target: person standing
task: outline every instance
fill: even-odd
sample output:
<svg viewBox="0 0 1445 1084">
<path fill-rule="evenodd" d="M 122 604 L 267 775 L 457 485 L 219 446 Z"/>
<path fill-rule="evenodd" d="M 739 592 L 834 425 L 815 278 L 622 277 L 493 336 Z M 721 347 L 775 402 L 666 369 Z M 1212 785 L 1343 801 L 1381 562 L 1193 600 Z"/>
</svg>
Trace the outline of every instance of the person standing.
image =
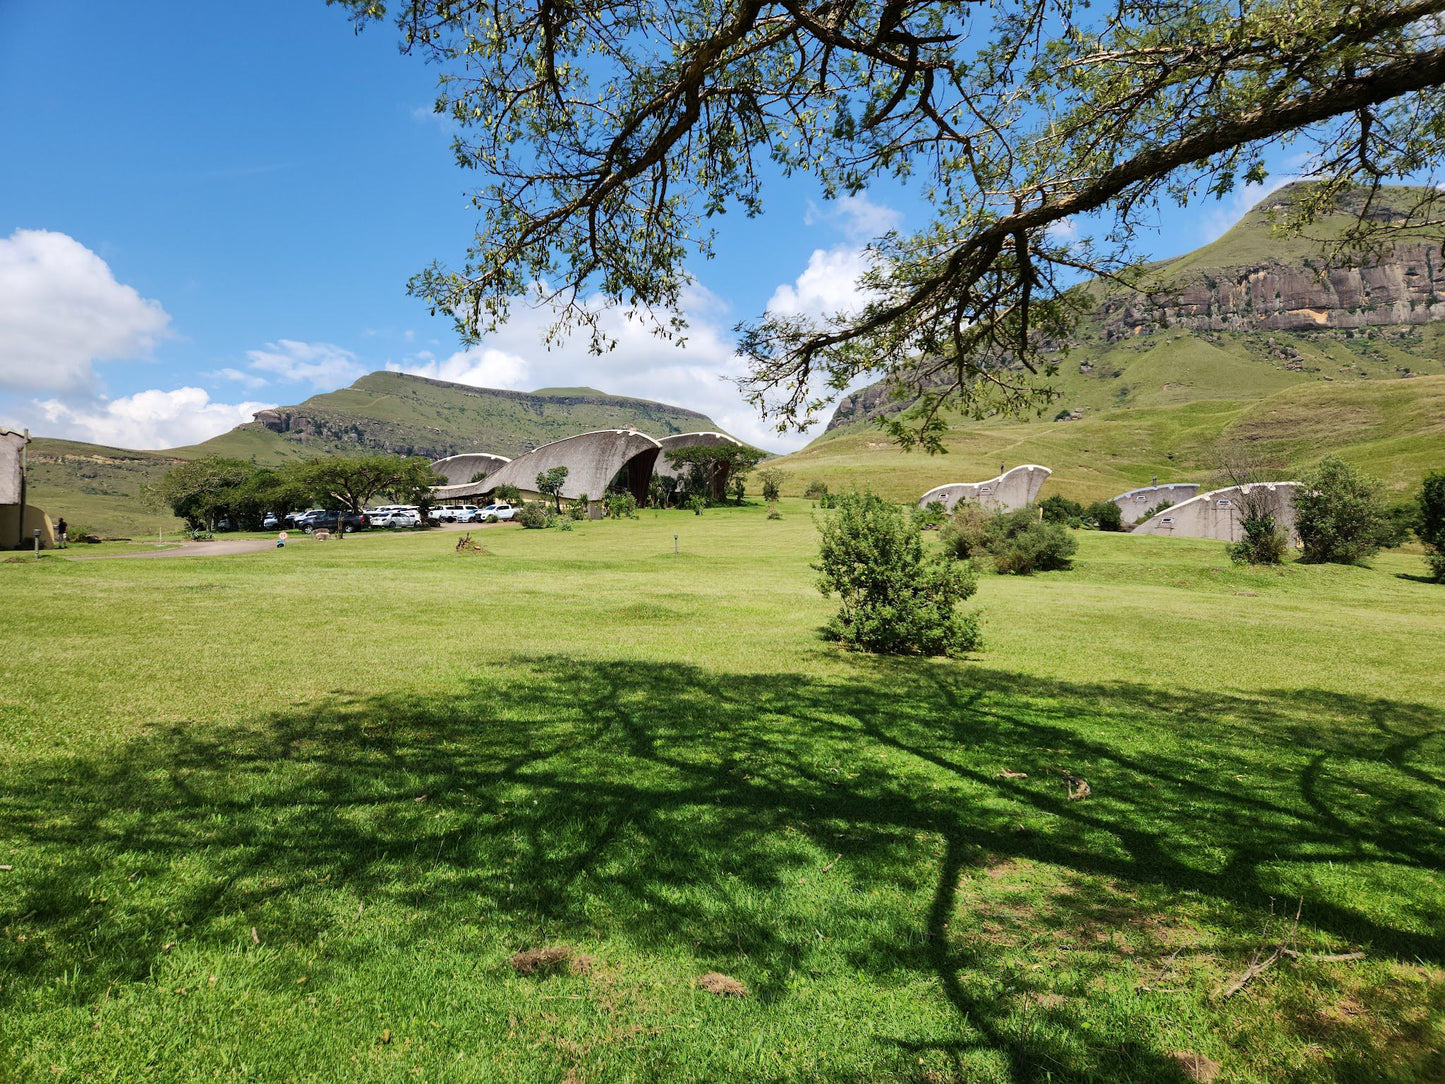
<svg viewBox="0 0 1445 1084">
<path fill-rule="evenodd" d="M 56 525 L 57 547 L 62 549 L 68 547 L 68 526 L 66 521 L 62 516 Z"/>
</svg>

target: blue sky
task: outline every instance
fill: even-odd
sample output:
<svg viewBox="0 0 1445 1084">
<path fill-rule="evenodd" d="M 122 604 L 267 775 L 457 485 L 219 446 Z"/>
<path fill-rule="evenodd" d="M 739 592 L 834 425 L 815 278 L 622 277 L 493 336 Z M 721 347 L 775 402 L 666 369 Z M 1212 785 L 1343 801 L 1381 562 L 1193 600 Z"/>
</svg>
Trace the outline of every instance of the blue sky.
<svg viewBox="0 0 1445 1084">
<path fill-rule="evenodd" d="M 548 351 L 541 344 L 542 315 L 520 309 L 506 329 L 470 350 L 460 346 L 450 324 L 404 293 L 406 278 L 435 259 L 458 263 L 475 227 L 465 190 L 473 178 L 454 167 L 445 126 L 431 112 L 437 70 L 397 52 L 394 30 L 378 26 L 355 36 L 343 13 L 315 0 L 268 0 L 242 5 L 162 1 L 125 5 L 76 0 L 0 0 L 0 278 L 0 425 L 132 448 L 178 447 L 225 431 L 257 410 L 345 386 L 364 373 L 388 367 L 483 386 L 519 389 L 579 384 L 691 406 L 740 436 L 776 450 L 799 447 L 807 437 L 781 438 L 759 420 L 724 377 L 740 373 L 729 329 L 768 306 L 812 310 L 848 300 L 865 240 L 889 226 L 921 219 L 900 190 L 823 204 L 806 181 L 775 184 L 761 220 L 731 214 L 719 221 L 718 259 L 699 266 L 688 306 L 693 331 L 682 349 L 639 333 L 618 314 L 619 350 L 597 359 L 579 342 Z M 1173 219 L 1154 255 L 1184 252 L 1216 236 L 1259 196 L 1258 191 Z"/>
</svg>

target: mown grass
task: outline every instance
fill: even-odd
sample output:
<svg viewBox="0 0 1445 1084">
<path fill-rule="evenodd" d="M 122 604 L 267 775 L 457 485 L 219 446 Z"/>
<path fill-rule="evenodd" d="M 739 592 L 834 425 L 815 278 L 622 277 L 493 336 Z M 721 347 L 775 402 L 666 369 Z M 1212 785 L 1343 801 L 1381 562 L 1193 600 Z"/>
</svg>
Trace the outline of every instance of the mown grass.
<svg viewBox="0 0 1445 1084">
<path fill-rule="evenodd" d="M 1416 581 L 1420 558 L 1384 554 L 1373 568 L 1234 569 L 1217 543 L 1085 534 L 1075 572 L 981 581 L 987 650 L 970 661 L 874 659 L 840 653 L 815 635 L 830 606 L 811 587 L 815 530 L 799 500 L 777 522 L 756 507 L 533 533 L 499 525 L 474 532 L 488 555 L 455 554 L 453 535 L 373 536 L 229 558 L 0 564 L 0 605 L 8 616 L 0 679 L 0 865 L 0 1075 L 19 1080 L 716 1080 L 879 1081 L 1180 1080 L 1176 1051 L 1211 1056 L 1230 1080 L 1427 1080 L 1441 1077 L 1445 980 L 1444 685 L 1439 650 L 1445 591 Z M 594 958 L 590 972 L 524 978 L 507 966 L 514 950 L 561 943 Z M 1281 960 L 1230 999 L 1222 995 L 1255 955 L 1286 940 L 1302 953 L 1364 952 L 1359 961 Z M 694 986 L 713 969 L 747 983 L 748 998 L 720 999 Z M 1064 772 L 1088 779 L 1092 795 L 1070 802 Z"/>
</svg>

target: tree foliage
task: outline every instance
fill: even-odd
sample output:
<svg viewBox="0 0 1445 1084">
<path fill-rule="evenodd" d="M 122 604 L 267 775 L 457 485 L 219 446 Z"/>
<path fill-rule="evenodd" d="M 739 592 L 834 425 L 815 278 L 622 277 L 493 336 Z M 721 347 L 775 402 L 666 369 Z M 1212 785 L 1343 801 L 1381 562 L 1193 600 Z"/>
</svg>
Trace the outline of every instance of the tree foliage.
<svg viewBox="0 0 1445 1084">
<path fill-rule="evenodd" d="M 976 579 L 968 566 L 925 551 L 921 533 L 896 506 L 871 493 L 849 493 L 838 498 L 837 511 L 820 522 L 822 537 L 817 569 L 821 574 L 818 588 L 826 595 L 839 594 L 842 607 L 824 629 L 825 636 L 855 649 L 888 654 L 959 655 L 975 648 L 980 640 L 976 618 L 957 609 L 957 604 L 975 593 Z"/>
<path fill-rule="evenodd" d="M 1327 456 L 1316 468 L 1302 476 L 1300 487 L 1294 497 L 1295 527 L 1303 548 L 1302 560 L 1308 563 L 1360 564 L 1378 551 L 1385 522 L 1379 481 L 1360 473 L 1336 456 Z"/>
<path fill-rule="evenodd" d="M 721 499 L 728 483 L 743 483 L 750 471 L 768 454 L 759 449 L 739 444 L 717 444 L 713 445 L 690 445 L 670 450 L 665 453 L 666 460 L 679 474 L 678 496 L 685 498 L 699 496 L 708 501 Z"/>
<path fill-rule="evenodd" d="M 446 480 L 435 472 L 426 458 L 391 455 L 354 456 L 328 456 L 305 461 L 293 467 L 295 479 L 318 499 L 328 500 L 348 512 L 359 513 L 379 494 L 389 494 L 400 503 L 421 505 L 429 502 L 431 487 L 444 484 Z"/>
<path fill-rule="evenodd" d="M 569 472 L 567 466 L 557 466 L 537 474 L 535 480 L 538 492 L 545 497 L 551 497 L 554 502 L 554 510 L 560 514 L 560 495 Z"/>
<path fill-rule="evenodd" d="M 1117 274 L 1130 263 L 1135 233 L 1162 200 L 1183 203 L 1265 178 L 1267 157 L 1287 142 L 1320 182 L 1294 209 L 1297 225 L 1331 206 L 1342 187 L 1408 177 L 1438 161 L 1445 146 L 1445 0 L 1149 0 L 1093 6 L 1078 0 L 576 0 L 526 0 L 508 5 L 407 0 L 327 0 L 349 8 L 357 25 L 393 17 L 405 47 L 441 69 L 437 109 L 456 125 L 456 161 L 486 177 L 474 198 L 483 220 L 462 267 L 434 266 L 414 277 L 410 288 L 472 336 L 494 329 L 516 297 L 541 291 L 556 308 L 558 329 L 589 328 L 596 348 L 608 345 L 593 296 L 651 319 L 660 334 L 675 334 L 690 263 L 713 252 L 710 218 L 731 209 L 759 213 L 771 172 L 810 174 L 829 196 L 861 193 L 879 176 L 911 181 L 933 209 L 930 219 L 874 240 L 863 308 L 816 317 L 768 313 L 741 329 L 752 400 L 782 426 L 803 425 L 862 373 L 888 374 L 923 393 L 918 407 L 894 426 L 899 436 L 938 445 L 940 404 L 957 403 L 974 412 L 1040 407 L 1048 397 L 1029 373 L 1051 370 L 1050 347 L 1072 328 L 1081 300 L 1065 288 L 1081 274 Z M 1068 236 L 1081 215 L 1096 215 L 1098 238 Z M 1410 221 L 1439 219 L 1427 197 Z M 1366 204 L 1358 236 L 1374 221 Z"/>
<path fill-rule="evenodd" d="M 240 460 L 222 457 L 208 456 L 178 464 L 170 469 L 152 491 L 153 502 L 169 507 L 175 515 L 185 520 L 192 527 L 213 530 L 220 519 L 234 513 L 241 488 L 258 472 L 254 465 Z"/>
<path fill-rule="evenodd" d="M 1416 531 L 1426 548 L 1426 555 L 1432 574 L 1437 581 L 1445 582 L 1445 470 L 1428 473 L 1423 482 L 1419 497 L 1419 517 L 1417 521 Z"/>
</svg>

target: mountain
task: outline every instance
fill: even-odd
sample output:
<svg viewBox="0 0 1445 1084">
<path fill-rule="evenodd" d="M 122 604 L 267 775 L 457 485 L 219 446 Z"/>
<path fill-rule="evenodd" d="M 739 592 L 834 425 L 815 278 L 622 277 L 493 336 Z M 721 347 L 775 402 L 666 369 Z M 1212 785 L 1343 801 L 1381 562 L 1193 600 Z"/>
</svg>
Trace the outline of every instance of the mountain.
<svg viewBox="0 0 1445 1084">
<path fill-rule="evenodd" d="M 485 389 L 393 372 L 374 372 L 339 390 L 314 396 L 298 405 L 262 411 L 252 421 L 201 444 L 162 451 L 135 451 L 46 438 L 31 441 L 30 500 L 81 527 L 106 533 L 139 536 L 179 528 L 175 518 L 140 507 L 138 498 L 143 484 L 156 481 L 177 462 L 209 455 L 228 456 L 272 467 L 288 460 L 336 453 L 359 454 L 384 452 L 440 458 L 462 452 L 486 451 L 514 457 L 531 448 L 560 438 L 599 429 L 633 428 L 659 438 L 682 432 L 719 430 L 708 416 L 678 406 L 612 395 L 587 387 L 542 389 L 532 393 Z"/>
<path fill-rule="evenodd" d="M 332 452 L 370 450 L 437 459 L 464 452 L 493 452 L 511 457 L 550 441 L 597 429 L 633 428 L 657 437 L 697 430 L 716 430 L 716 423 L 699 412 L 651 401 L 610 395 L 590 388 L 552 388 L 530 393 L 479 388 L 393 372 L 374 372 L 339 390 L 315 396 L 298 405 L 262 411 L 251 421 L 193 448 L 175 450 L 183 457 L 212 454 L 233 455 L 265 462 Z"/>
<path fill-rule="evenodd" d="M 1270 196 L 1217 241 L 1185 256 L 1147 266 L 1143 279 L 1157 289 L 1149 295 L 1090 285 L 1096 303 L 1050 381 L 1058 398 L 1041 420 L 949 418 L 948 457 L 901 453 L 869 422 L 907 408 L 880 382 L 842 399 L 821 438 L 779 464 L 798 480 L 864 484 L 901 499 L 948 481 L 991 477 L 1001 463 L 1037 462 L 1056 469 L 1047 491 L 1095 500 L 1160 477 L 1201 481 L 1216 471 L 1220 441 L 1245 441 L 1285 469 L 1298 471 L 1333 450 L 1381 477 L 1395 493 L 1417 486 L 1425 469 L 1445 466 L 1445 230 L 1408 227 L 1407 213 L 1433 191 L 1407 188 L 1387 189 L 1366 213 L 1361 192 L 1349 193 L 1304 236 L 1279 236 L 1271 223 L 1310 191 L 1296 184 Z M 1343 259 L 1329 247 L 1363 214 L 1395 227 L 1393 249 Z"/>
</svg>

